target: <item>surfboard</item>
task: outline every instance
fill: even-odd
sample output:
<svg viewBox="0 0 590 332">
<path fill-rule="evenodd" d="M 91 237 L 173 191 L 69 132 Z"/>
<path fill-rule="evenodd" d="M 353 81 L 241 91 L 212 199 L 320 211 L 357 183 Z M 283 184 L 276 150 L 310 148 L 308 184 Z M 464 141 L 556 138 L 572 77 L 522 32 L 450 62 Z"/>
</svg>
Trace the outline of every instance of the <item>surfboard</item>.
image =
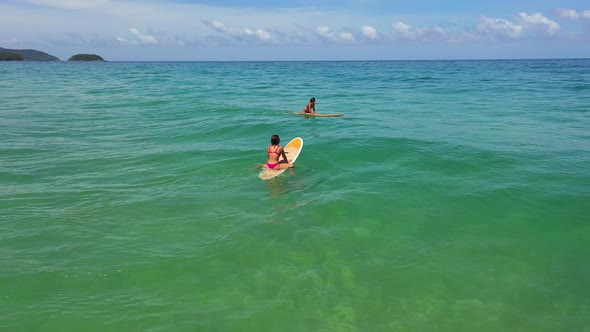
<svg viewBox="0 0 590 332">
<path fill-rule="evenodd" d="M 303 147 L 303 139 L 299 137 L 295 137 L 297 138 L 292 139 L 288 144 L 284 146 L 284 150 L 290 162 L 294 163 L 298 157 Z M 287 169 L 276 170 L 265 168 L 259 173 L 259 178 L 265 180 L 273 178 L 283 173 Z"/>
<path fill-rule="evenodd" d="M 294 113 L 297 114 L 302 115 L 308 117 L 306 116 L 313 117 L 339 117 L 345 115 L 343 114 L 337 114 L 319 113 Z"/>
</svg>

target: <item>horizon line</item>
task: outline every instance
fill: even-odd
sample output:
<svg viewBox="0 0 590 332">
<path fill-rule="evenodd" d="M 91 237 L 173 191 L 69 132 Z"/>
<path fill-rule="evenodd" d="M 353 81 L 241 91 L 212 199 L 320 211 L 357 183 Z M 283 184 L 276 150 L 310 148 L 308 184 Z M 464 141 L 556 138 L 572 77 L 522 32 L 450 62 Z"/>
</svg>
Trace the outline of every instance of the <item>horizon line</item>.
<svg viewBox="0 0 590 332">
<path fill-rule="evenodd" d="M 431 59 L 341 59 L 337 60 L 333 59 L 286 60 L 113 60 L 93 61 L 84 61 L 54 60 L 31 60 L 9 61 L 1 61 L 4 62 L 384 62 L 407 61 L 515 61 L 538 60 L 590 60 L 590 57 L 569 57 L 547 58 L 534 58 L 525 57 L 521 58 L 459 58 L 455 59 L 451 58 Z"/>
</svg>

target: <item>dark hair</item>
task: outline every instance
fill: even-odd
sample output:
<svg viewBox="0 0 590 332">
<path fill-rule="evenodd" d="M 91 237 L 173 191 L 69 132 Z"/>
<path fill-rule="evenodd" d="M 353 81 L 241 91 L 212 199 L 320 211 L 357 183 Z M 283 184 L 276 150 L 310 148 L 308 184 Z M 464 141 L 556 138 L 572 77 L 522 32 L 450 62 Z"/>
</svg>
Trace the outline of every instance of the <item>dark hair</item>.
<svg viewBox="0 0 590 332">
<path fill-rule="evenodd" d="M 272 135 L 271 140 L 271 145 L 278 145 L 280 143 L 280 139 L 278 135 Z"/>
<path fill-rule="evenodd" d="M 312 97 L 310 100 L 310 102 L 315 102 L 315 97 Z"/>
</svg>

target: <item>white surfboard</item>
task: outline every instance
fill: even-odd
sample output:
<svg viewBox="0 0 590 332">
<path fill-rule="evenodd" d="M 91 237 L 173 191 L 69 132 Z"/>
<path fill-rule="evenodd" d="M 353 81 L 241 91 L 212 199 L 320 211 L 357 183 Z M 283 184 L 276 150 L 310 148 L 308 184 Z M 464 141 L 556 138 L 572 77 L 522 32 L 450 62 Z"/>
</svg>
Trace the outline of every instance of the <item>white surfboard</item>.
<svg viewBox="0 0 590 332">
<path fill-rule="evenodd" d="M 294 114 L 302 115 L 305 117 L 340 117 L 344 115 L 345 114 L 339 114 L 321 113 L 296 113 Z"/>
<path fill-rule="evenodd" d="M 284 150 L 290 163 L 294 163 L 298 157 L 303 147 L 303 139 L 299 137 L 296 137 L 289 142 L 284 148 Z M 260 179 L 267 180 L 275 177 L 283 173 L 287 169 L 283 169 L 277 170 L 269 169 L 265 167 L 260 173 L 259 176 Z"/>
</svg>

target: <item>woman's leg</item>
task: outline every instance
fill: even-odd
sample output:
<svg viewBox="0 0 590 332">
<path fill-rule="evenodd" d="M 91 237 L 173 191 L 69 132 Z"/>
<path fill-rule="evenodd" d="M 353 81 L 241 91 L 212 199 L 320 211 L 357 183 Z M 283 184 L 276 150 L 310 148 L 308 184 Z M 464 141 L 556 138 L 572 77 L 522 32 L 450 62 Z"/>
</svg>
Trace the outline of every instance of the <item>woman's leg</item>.
<svg viewBox="0 0 590 332">
<path fill-rule="evenodd" d="M 276 170 L 280 169 L 293 168 L 294 168 L 294 165 L 291 163 L 281 162 L 283 163 L 278 163 L 280 164 L 275 167 Z"/>
</svg>

